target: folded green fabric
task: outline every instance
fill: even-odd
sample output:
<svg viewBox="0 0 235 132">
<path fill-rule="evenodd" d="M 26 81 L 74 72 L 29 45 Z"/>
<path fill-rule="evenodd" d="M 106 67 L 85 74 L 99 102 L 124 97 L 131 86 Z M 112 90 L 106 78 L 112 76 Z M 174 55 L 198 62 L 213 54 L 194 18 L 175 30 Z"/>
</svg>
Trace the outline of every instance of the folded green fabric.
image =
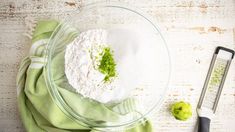
<svg viewBox="0 0 235 132">
<path fill-rule="evenodd" d="M 54 102 L 49 93 L 46 83 L 46 79 L 44 76 L 45 69 L 43 68 L 46 62 L 44 58 L 45 53 L 44 52 L 45 46 L 47 46 L 49 39 L 59 23 L 56 21 L 39 21 L 33 35 L 32 44 L 29 54 L 21 63 L 17 77 L 18 103 L 21 118 L 25 127 L 28 132 L 94 132 L 91 126 L 86 126 L 83 122 L 75 121 L 66 115 L 68 114 L 61 110 L 59 106 Z M 132 99 L 127 99 L 120 103 L 110 106 L 93 101 L 86 100 L 78 94 L 67 88 L 66 82 L 66 78 L 64 72 L 64 51 L 56 53 L 51 62 L 52 69 L 52 73 L 58 90 L 63 98 L 71 107 L 74 110 L 84 117 L 91 120 L 104 122 L 102 123 L 106 124 L 117 121 L 123 120 L 131 114 L 137 114 L 133 111 L 137 103 Z M 147 121 L 142 124 L 137 124 L 134 128 L 124 131 L 129 132 L 152 132 L 151 122 Z M 68 31 L 62 34 L 67 37 L 59 43 L 65 43 L 65 44 L 69 42 L 78 35 L 78 31 L 74 29 Z"/>
</svg>

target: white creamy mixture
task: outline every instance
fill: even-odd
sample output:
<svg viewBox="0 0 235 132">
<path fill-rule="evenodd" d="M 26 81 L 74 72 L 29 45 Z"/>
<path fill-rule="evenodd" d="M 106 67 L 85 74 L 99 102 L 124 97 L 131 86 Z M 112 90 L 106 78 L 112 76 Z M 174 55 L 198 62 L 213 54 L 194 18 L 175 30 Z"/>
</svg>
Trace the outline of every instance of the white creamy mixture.
<svg viewBox="0 0 235 132">
<path fill-rule="evenodd" d="M 147 84 L 151 81 L 151 77 L 156 79 L 156 74 L 153 69 L 156 69 L 156 65 L 152 65 L 151 62 L 155 57 L 155 55 L 149 54 L 154 52 L 155 48 L 148 45 L 150 40 L 142 38 L 150 38 L 142 35 L 148 35 L 147 33 L 143 33 L 143 30 L 140 32 L 125 28 L 116 28 L 114 29 L 105 30 L 101 29 L 95 29 L 86 31 L 82 33 L 71 43 L 67 46 L 65 56 L 65 72 L 69 82 L 74 89 L 79 93 L 84 96 L 98 101 L 102 103 L 117 102 L 122 100 L 130 96 L 135 88 L 143 84 Z M 97 55 L 102 52 L 103 47 L 109 46 L 114 52 L 114 59 L 116 64 L 116 69 L 117 75 L 111 83 L 105 83 L 104 80 L 105 75 L 99 72 L 97 68 L 100 59 Z M 154 46 L 156 44 L 152 42 Z"/>
</svg>

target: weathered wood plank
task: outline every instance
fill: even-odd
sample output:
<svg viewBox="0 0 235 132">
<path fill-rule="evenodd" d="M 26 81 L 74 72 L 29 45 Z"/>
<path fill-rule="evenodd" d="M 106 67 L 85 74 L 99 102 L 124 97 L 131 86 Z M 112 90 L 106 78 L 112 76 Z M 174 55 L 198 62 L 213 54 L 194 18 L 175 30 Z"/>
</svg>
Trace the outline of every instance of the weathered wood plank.
<svg viewBox="0 0 235 132">
<path fill-rule="evenodd" d="M 151 16 L 156 19 L 158 23 L 162 25 L 165 30 L 163 31 L 167 39 L 170 48 L 172 60 L 172 77 L 169 86 L 171 90 L 167 96 L 164 103 L 159 112 L 153 113 L 152 120 L 156 131 L 183 131 L 187 132 L 193 130 L 195 126 L 197 117 L 195 109 L 208 68 L 210 59 L 216 45 L 223 45 L 234 49 L 235 35 L 235 4 L 234 0 L 227 0 L 223 1 L 219 0 L 180 0 L 176 1 L 168 0 L 120 0 L 120 1 L 137 7 L 146 12 Z M 72 11 L 86 4 L 99 1 L 99 0 L 36 0 L 1 0 L 0 5 L 0 83 L 0 131 L 7 132 L 14 132 L 24 131 L 20 121 L 17 109 L 15 81 L 16 75 L 20 60 L 27 54 L 30 46 L 30 40 L 26 38 L 23 34 L 27 29 L 24 23 L 26 17 L 32 17 L 38 20 L 48 18 L 64 18 Z M 235 128 L 235 95 L 235 66 L 233 62 L 225 87 L 215 119 L 212 121 L 211 128 L 213 132 L 232 132 Z M 170 115 L 169 110 L 170 104 L 178 100 L 184 100 L 191 103 L 194 109 L 193 117 L 189 121 L 183 122 L 177 121 Z"/>
</svg>

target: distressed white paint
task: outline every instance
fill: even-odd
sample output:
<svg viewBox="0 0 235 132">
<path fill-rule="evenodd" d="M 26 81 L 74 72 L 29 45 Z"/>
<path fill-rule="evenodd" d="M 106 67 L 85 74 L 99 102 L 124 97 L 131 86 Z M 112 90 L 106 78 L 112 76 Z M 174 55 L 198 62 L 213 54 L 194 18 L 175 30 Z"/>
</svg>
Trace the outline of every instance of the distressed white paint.
<svg viewBox="0 0 235 132">
<path fill-rule="evenodd" d="M 218 45 L 229 47 L 234 49 L 235 35 L 235 0 L 179 0 L 175 1 L 169 0 L 118 0 L 137 7 L 151 15 L 154 18 L 166 29 L 164 33 L 168 41 L 172 58 L 172 76 L 169 87 L 172 89 L 165 98 L 165 102 L 158 113 L 153 113 L 152 120 L 156 131 L 186 132 L 193 131 L 196 123 L 196 119 L 197 115 L 195 110 L 197 103 L 206 75 L 214 48 Z M 0 132 L 20 132 L 24 130 L 20 121 L 17 108 L 15 79 L 19 63 L 24 56 L 29 53 L 30 41 L 23 34 L 27 29 L 24 23 L 25 16 L 30 16 L 38 19 L 47 18 L 65 18 L 69 13 L 67 12 L 73 10 L 88 3 L 94 2 L 99 0 L 21 0 L 1 0 L 0 5 L 0 94 Z M 235 128 L 235 63 L 233 62 L 222 94 L 217 113 L 211 124 L 211 132 L 233 132 Z M 193 108 L 193 116 L 190 120 L 183 122 L 175 120 L 169 113 L 169 107 L 171 103 L 178 100 L 184 100 L 191 103 Z"/>
</svg>

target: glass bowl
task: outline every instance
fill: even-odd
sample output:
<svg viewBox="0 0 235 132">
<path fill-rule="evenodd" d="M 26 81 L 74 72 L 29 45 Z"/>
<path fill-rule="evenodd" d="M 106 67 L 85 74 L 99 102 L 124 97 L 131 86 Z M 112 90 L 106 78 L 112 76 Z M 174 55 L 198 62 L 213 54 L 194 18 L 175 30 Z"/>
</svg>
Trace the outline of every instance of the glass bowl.
<svg viewBox="0 0 235 132">
<path fill-rule="evenodd" d="M 66 115 L 83 126 L 102 131 L 108 131 L 125 130 L 131 128 L 137 124 L 147 120 L 149 116 L 159 109 L 168 89 L 168 83 L 170 76 L 170 58 L 168 48 L 163 36 L 159 28 L 153 20 L 145 14 L 137 9 L 120 3 L 107 2 L 105 3 L 99 3 L 87 5 L 75 11 L 59 24 L 51 37 L 46 50 L 46 56 L 47 64 L 44 66 L 45 74 L 48 90 L 53 100 Z M 128 98 L 134 99 L 137 103 L 135 110 L 130 113 L 124 114 L 116 113 L 112 115 L 113 111 L 109 113 L 107 110 L 113 110 L 114 106 L 122 102 L 116 103 L 103 104 L 91 99 L 82 97 L 83 96 L 76 92 L 68 82 L 64 70 L 64 57 L 66 46 L 69 44 L 82 32 L 90 29 L 99 28 L 108 30 L 121 27 L 130 29 L 134 32 L 138 32 L 140 36 L 135 38 L 139 46 L 143 46 L 147 48 L 140 48 L 144 54 L 138 57 L 135 65 L 141 67 L 138 69 L 133 71 L 133 65 L 125 70 L 135 72 L 136 78 L 126 75 L 127 81 L 122 82 L 128 84 L 130 79 L 132 82 L 134 84 L 131 92 Z M 114 53 L 118 53 L 128 49 L 126 52 L 133 52 L 132 49 L 125 44 L 128 38 L 119 39 L 119 43 L 113 43 L 115 48 Z M 78 108 L 84 105 L 85 111 Z M 133 44 L 133 49 L 137 45 Z"/>
</svg>

